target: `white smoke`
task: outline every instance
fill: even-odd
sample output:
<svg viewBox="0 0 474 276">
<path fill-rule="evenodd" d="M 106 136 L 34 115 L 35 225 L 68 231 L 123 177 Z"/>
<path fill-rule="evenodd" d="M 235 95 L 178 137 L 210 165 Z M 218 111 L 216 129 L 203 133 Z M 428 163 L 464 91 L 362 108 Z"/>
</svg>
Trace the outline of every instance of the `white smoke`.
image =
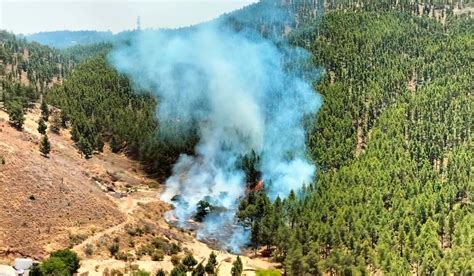
<svg viewBox="0 0 474 276">
<path fill-rule="evenodd" d="M 198 236 L 212 235 L 213 230 L 232 224 L 239 200 L 246 192 L 245 174 L 236 166 L 239 157 L 254 150 L 261 155 L 261 172 L 271 198 L 284 197 L 292 190 L 296 190 L 313 179 L 315 168 L 305 157 L 305 134 L 302 124 L 303 117 L 316 112 L 320 104 L 319 97 L 310 84 L 301 78 L 302 71 L 287 68 L 284 61 L 296 54 L 300 60 L 307 58 L 305 51 L 292 49 L 285 45 L 278 46 L 254 33 L 247 31 L 236 32 L 216 22 L 187 30 L 172 32 L 141 32 L 127 45 L 119 48 L 111 53 L 110 60 L 119 71 L 126 74 L 139 86 L 155 92 L 159 100 L 158 119 L 164 121 L 177 120 L 186 124 L 198 124 L 200 140 L 195 150 L 195 156 L 182 155 L 174 166 L 172 174 L 166 182 L 166 189 L 161 198 L 169 202 L 176 195 L 180 195 L 180 199 L 174 202 L 176 218 L 184 225 L 193 216 L 198 202 L 204 199 L 226 211 L 207 216 Z M 226 244 L 236 251 L 248 238 L 246 231 L 234 227 L 234 236 Z"/>
</svg>

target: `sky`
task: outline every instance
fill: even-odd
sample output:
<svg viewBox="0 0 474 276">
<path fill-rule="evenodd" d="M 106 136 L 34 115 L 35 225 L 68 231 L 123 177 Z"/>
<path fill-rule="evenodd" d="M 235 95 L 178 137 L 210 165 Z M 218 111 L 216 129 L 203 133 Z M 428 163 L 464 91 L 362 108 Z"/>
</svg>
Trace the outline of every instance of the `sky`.
<svg viewBox="0 0 474 276">
<path fill-rule="evenodd" d="M 125 30 L 135 29 L 137 25 L 137 19 L 139 15 L 142 29 L 151 28 L 171 28 L 187 26 L 215 18 L 222 14 L 248 5 L 258 0 L 98 0 L 94 1 L 90 0 L 56 0 L 52 1 L 30 0 L 0 0 L 0 28 L 18 34 L 30 34 L 45 31 L 72 30 L 91 30 L 119 32 Z"/>
</svg>

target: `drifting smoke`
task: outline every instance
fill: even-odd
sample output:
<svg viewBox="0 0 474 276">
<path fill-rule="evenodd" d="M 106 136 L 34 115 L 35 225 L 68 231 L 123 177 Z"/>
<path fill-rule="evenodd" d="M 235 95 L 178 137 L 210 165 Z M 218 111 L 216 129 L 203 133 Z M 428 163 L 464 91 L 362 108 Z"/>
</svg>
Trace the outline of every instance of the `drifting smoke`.
<svg viewBox="0 0 474 276">
<path fill-rule="evenodd" d="M 275 44 L 248 30 L 237 32 L 224 26 L 219 21 L 182 31 L 172 32 L 141 32 L 127 45 L 115 50 L 110 57 L 112 64 L 121 72 L 129 76 L 138 86 L 155 92 L 159 100 L 158 119 L 164 122 L 179 120 L 181 124 L 197 124 L 200 140 L 195 150 L 195 156 L 181 155 L 172 171 L 172 175 L 166 182 L 166 189 L 161 198 L 169 202 L 176 195 L 180 195 L 180 200 L 172 202 L 175 206 L 174 214 L 184 227 L 196 210 L 196 204 L 203 199 L 225 211 L 207 215 L 197 238 L 211 235 L 232 224 L 233 237 L 222 242 L 229 248 L 236 252 L 248 239 L 248 234 L 244 229 L 236 227 L 233 222 L 239 199 L 245 195 L 246 186 L 245 175 L 236 165 L 240 157 L 254 150 L 260 154 L 262 175 L 271 198 L 284 197 L 292 190 L 297 190 L 305 183 L 311 183 L 316 168 L 305 157 L 305 134 L 301 119 L 316 112 L 320 104 L 320 99 L 310 84 L 301 77 L 303 72 L 285 65 L 288 57 L 297 57 L 300 61 L 306 59 L 307 55 L 303 50 Z"/>
</svg>

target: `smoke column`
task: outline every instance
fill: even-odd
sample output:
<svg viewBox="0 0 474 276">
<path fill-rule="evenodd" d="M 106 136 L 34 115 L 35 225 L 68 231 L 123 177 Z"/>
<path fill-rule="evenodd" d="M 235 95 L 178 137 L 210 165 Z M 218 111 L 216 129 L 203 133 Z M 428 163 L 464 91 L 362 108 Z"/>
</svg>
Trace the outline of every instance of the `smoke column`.
<svg viewBox="0 0 474 276">
<path fill-rule="evenodd" d="M 302 49 L 291 49 L 288 45 L 278 45 L 249 30 L 237 31 L 225 27 L 220 20 L 188 29 L 171 32 L 141 32 L 129 43 L 114 50 L 109 57 L 112 64 L 121 72 L 130 77 L 137 86 L 154 92 L 159 100 L 157 115 L 160 121 L 178 120 L 185 124 L 197 124 L 200 139 L 195 151 L 195 156 L 181 155 L 167 180 L 162 199 L 169 202 L 176 195 L 180 195 L 180 200 L 173 203 L 175 207 L 174 214 L 183 226 L 192 218 L 198 202 L 204 199 L 226 211 L 208 215 L 198 233 L 198 238 L 212 235 L 227 225 L 232 225 L 239 200 L 245 193 L 246 186 L 244 173 L 236 165 L 240 156 L 254 150 L 260 154 L 263 179 L 271 198 L 284 197 L 292 190 L 297 190 L 305 183 L 311 183 L 316 169 L 305 157 L 305 132 L 302 126 L 302 119 L 315 113 L 320 105 L 320 98 L 309 83 L 302 78 L 303 72 L 293 66 L 287 66 L 288 57 L 297 57 L 300 62 L 309 57 Z M 222 241 L 228 249 L 236 251 L 248 240 L 248 232 L 244 229 L 234 227 L 232 238 Z"/>
</svg>

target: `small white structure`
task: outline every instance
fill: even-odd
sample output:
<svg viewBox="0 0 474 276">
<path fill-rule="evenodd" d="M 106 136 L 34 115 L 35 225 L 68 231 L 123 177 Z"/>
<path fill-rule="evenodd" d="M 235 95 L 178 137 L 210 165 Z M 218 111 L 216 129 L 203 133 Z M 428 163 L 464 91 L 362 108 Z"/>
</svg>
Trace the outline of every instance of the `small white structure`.
<svg viewBox="0 0 474 276">
<path fill-rule="evenodd" d="M 0 265 L 0 276 L 16 276 L 16 272 L 14 268 L 12 266 L 6 265 Z"/>
<path fill-rule="evenodd" d="M 29 272 L 31 268 L 33 265 L 33 260 L 28 258 L 17 258 L 16 260 L 15 258 L 15 263 L 14 267 L 16 271 L 16 275 L 22 276 L 26 276 L 29 275 Z"/>
<path fill-rule="evenodd" d="M 0 265 L 0 276 L 28 276 L 30 270 L 33 265 L 33 260 L 28 258 L 16 258 L 15 262 L 13 267 L 8 265 Z"/>
</svg>

